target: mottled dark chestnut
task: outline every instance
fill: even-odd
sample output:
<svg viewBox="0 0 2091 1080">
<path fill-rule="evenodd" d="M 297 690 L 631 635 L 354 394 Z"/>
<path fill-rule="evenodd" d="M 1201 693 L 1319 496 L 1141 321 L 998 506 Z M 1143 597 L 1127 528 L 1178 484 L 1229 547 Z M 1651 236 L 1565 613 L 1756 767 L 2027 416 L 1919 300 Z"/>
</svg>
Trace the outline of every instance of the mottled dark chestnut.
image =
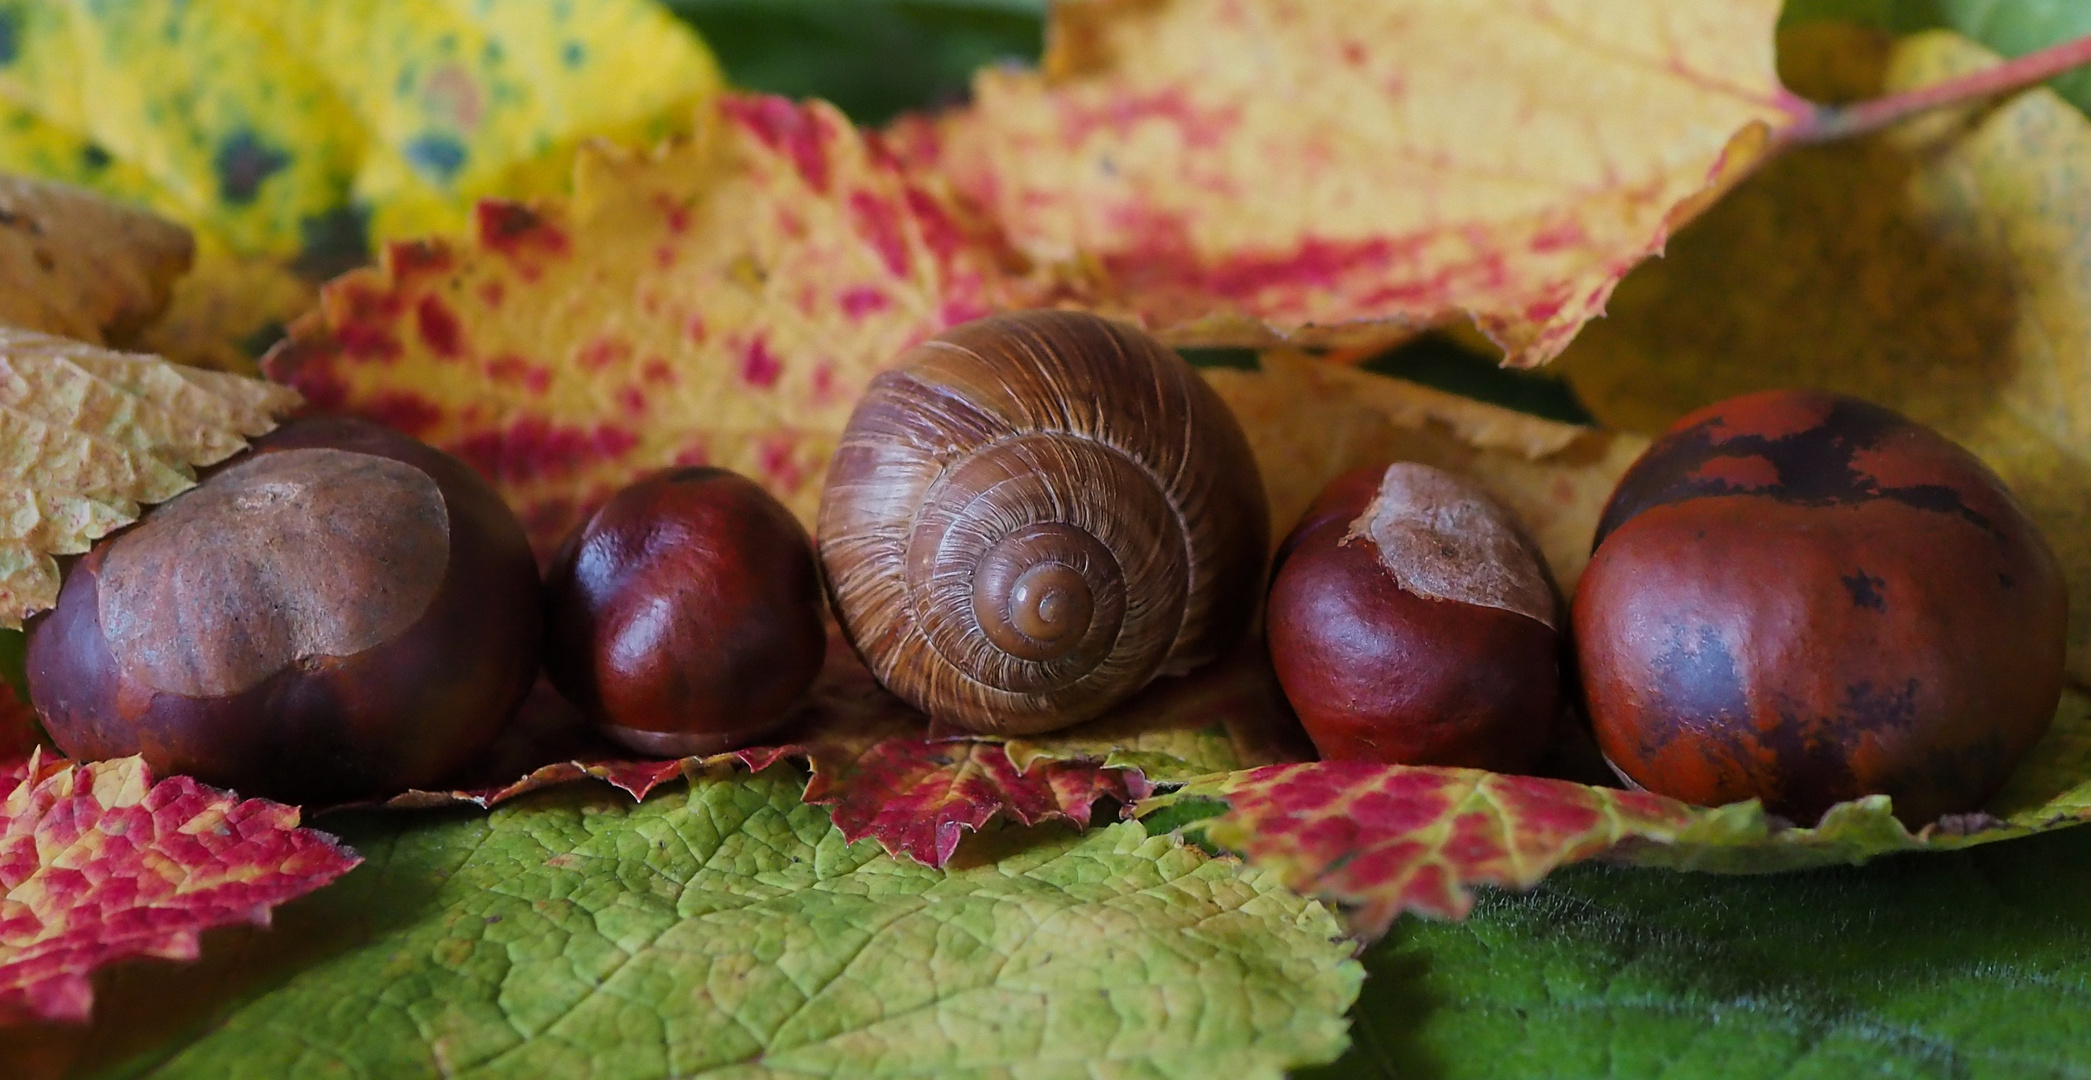
<svg viewBox="0 0 2091 1080">
<path fill-rule="evenodd" d="M 1761 392 L 1712 405 L 1680 420 L 1625 474 L 1601 518 L 1595 553 L 1574 597 L 1573 626 L 1586 698 L 1600 748 L 1621 776 L 1648 789 L 1705 806 L 1759 797 L 1770 811 L 1807 825 L 1837 802 L 1877 793 L 1892 796 L 1897 816 L 1912 828 L 1984 805 L 2048 728 L 2064 678 L 2066 599 L 2056 560 L 2026 513 L 1992 472 L 1951 441 L 1886 409 L 1818 391 Z"/>
<path fill-rule="evenodd" d="M 639 752 L 668 756 L 715 753 L 747 744 L 772 729 L 820 672 L 827 641 L 811 539 L 790 512 L 753 481 L 724 470 L 699 467 L 659 473 L 622 490 L 565 540 L 548 573 L 550 673 L 556 686 L 607 734 Z"/>
<path fill-rule="evenodd" d="M 350 418 L 295 419 L 133 527 L 102 541 L 69 572 L 55 609 L 31 625 L 26 658 L 31 698 L 53 739 L 67 755 L 90 760 L 141 753 L 156 772 L 188 774 L 251 795 L 322 804 L 437 783 L 486 748 L 526 694 L 537 669 L 541 638 L 541 586 L 524 532 L 503 500 L 463 462 L 389 429 Z"/>
<path fill-rule="evenodd" d="M 1562 704 L 1558 597 L 1538 552 L 1509 511 L 1473 483 L 1427 466 L 1406 463 L 1357 470 L 1337 478 L 1321 494 L 1283 545 L 1269 600 L 1267 632 L 1271 658 L 1284 691 L 1323 759 L 1489 768 L 1512 773 L 1531 769 L 1547 746 Z"/>
</svg>

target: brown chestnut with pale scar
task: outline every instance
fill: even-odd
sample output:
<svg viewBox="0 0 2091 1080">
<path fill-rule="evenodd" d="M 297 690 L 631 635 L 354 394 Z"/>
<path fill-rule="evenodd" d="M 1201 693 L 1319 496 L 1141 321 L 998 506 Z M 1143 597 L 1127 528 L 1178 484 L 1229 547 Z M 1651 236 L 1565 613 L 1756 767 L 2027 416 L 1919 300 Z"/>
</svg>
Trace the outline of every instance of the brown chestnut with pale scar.
<svg viewBox="0 0 2091 1080">
<path fill-rule="evenodd" d="M 723 469 L 691 466 L 654 475 L 620 491 L 566 540 L 547 574 L 551 650 L 547 667 L 555 685 L 609 736 L 642 753 L 669 756 L 716 753 L 748 744 L 775 726 L 820 672 L 827 644 L 811 539 L 790 512 L 755 482 Z"/>
<path fill-rule="evenodd" d="M 1269 598 L 1267 632 L 1271 658 L 1286 695 L 1324 759 L 1478 767 L 1510 772 L 1531 769 L 1545 748 L 1561 708 L 1560 603 L 1540 554 L 1509 511 L 1473 482 L 1421 464 L 1401 463 L 1350 471 L 1327 486 L 1285 542 Z"/>
<path fill-rule="evenodd" d="M 523 530 L 501 499 L 469 466 L 403 435 L 357 419 L 309 418 L 286 424 L 194 489 L 152 511 L 140 524 L 102 541 L 69 572 L 56 607 L 30 627 L 27 663 L 31 699 L 54 740 L 70 757 L 93 759 L 140 754 L 157 772 L 187 774 L 249 794 L 322 804 L 437 783 L 488 745 L 525 695 L 538 667 L 542 590 Z"/>
<path fill-rule="evenodd" d="M 1578 586 L 1573 619 L 1585 694 L 1599 745 L 1617 772 L 1647 789 L 1706 806 L 1758 797 L 1774 813 L 1810 826 L 1835 803 L 1875 793 L 1892 796 L 1896 815 L 1912 829 L 1985 804 L 2047 728 L 2059 701 L 2066 644 L 2066 596 L 2055 558 L 2024 510 L 1987 466 L 1940 434 L 1875 405 L 1823 392 L 1775 389 L 1714 404 L 1679 420 L 1625 473 L 1601 518 L 1594 556 Z"/>
</svg>

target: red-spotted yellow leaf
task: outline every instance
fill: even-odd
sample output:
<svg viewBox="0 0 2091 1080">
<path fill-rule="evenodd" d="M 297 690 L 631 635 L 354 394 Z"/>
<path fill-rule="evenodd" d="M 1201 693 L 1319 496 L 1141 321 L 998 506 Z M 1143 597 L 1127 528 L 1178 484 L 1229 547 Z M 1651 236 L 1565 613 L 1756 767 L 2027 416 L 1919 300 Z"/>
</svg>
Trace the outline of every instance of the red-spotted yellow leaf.
<svg viewBox="0 0 2091 1080">
<path fill-rule="evenodd" d="M 243 800 L 178 776 L 155 783 L 138 758 L 79 765 L 34 754 L 0 773 L 0 1024 L 35 1019 L 79 1021 L 88 1017 L 93 998 L 87 975 L 107 963 L 133 956 L 194 959 L 200 930 L 235 922 L 266 923 L 271 907 L 331 882 L 360 860 L 325 834 L 300 828 L 297 809 L 259 800 Z"/>
<path fill-rule="evenodd" d="M 832 107 L 737 95 L 723 99 L 694 137 L 655 155 L 590 152 L 581 157 L 573 200 L 536 206 L 482 203 L 473 239 L 393 245 L 379 269 L 347 275 L 327 286 L 320 314 L 301 323 L 267 367 L 323 409 L 361 413 L 451 450 L 491 476 L 516 507 L 543 551 L 607 495 L 652 467 L 703 462 L 750 474 L 809 520 L 835 438 L 872 373 L 905 346 L 952 324 L 1016 302 L 994 236 L 958 213 L 936 186 L 905 172 L 875 137 L 862 136 Z"/>
<path fill-rule="evenodd" d="M 1467 315 L 1521 366 L 1547 361 L 1599 313 L 1620 277 L 1663 246 L 1670 232 L 1744 173 L 1806 108 L 1779 85 L 1772 59 L 1778 0 L 1432 2 L 1085 0 L 1054 5 L 1043 72 L 988 70 L 976 77 L 973 105 L 934 120 L 902 122 L 894 140 L 922 167 L 938 169 L 1000 224 L 1023 255 L 1093 284 L 1092 303 L 1133 314 L 1180 345 L 1379 340 Z"/>
<path fill-rule="evenodd" d="M 1653 794 L 1478 770 L 1347 762 L 1276 765 L 1197 780 L 1138 807 L 1157 821 L 1188 821 L 1209 840 L 1274 870 L 1292 887 L 1346 907 L 1361 934 L 1379 936 L 1404 910 L 1435 918 L 1461 918 L 1471 909 L 1476 885 L 1528 889 L 1560 865 L 1602 855 L 1640 865 L 1734 873 L 1761 873 L 1858 862 L 1901 851 L 1952 850 L 2091 821 L 2091 698 L 2067 692 L 2050 733 L 1999 796 L 1983 812 L 1950 816 L 1911 832 L 1896 819 L 1886 795 L 1841 803 L 1805 828 L 1770 817 L 1755 801 L 1704 809 Z"/>
<path fill-rule="evenodd" d="M 1205 825 L 1207 838 L 1277 872 L 1290 886 L 1349 907 L 1361 932 L 1377 937 L 1405 910 L 1440 918 L 1461 918 L 1472 908 L 1474 885 L 1530 888 L 1557 866 L 1601 853 L 1632 835 L 1675 833 L 1692 819 L 1691 807 L 1659 796 L 1479 770 L 1344 762 L 1269 766 L 1185 786 L 1173 798 L 1222 798 L 1231 811 Z"/>
</svg>

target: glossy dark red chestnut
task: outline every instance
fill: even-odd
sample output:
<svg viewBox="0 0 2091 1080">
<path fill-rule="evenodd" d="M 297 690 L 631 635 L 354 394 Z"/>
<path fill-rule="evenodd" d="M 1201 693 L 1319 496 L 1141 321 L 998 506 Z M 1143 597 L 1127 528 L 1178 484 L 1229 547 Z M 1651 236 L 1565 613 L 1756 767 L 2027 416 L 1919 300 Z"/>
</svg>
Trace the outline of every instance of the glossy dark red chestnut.
<svg viewBox="0 0 2091 1080">
<path fill-rule="evenodd" d="M 32 624 L 26 649 L 30 696 L 52 737 L 67 755 L 88 760 L 141 753 L 157 773 L 185 773 L 251 795 L 322 804 L 434 784 L 469 761 L 491 741 L 528 691 L 539 663 L 542 600 L 538 574 L 522 529 L 500 497 L 469 466 L 397 432 L 356 419 L 312 418 L 290 421 L 194 489 L 155 509 L 137 525 L 102 541 L 69 572 L 55 609 Z"/>
<path fill-rule="evenodd" d="M 1285 542 L 1269 598 L 1267 632 L 1271 658 L 1288 699 L 1324 759 L 1476 767 L 1512 772 L 1529 770 L 1545 749 L 1562 706 L 1558 598 L 1540 556 L 1509 511 L 1471 482 L 1424 465 L 1405 463 L 1352 471 L 1329 484 Z"/>
<path fill-rule="evenodd" d="M 551 648 L 548 668 L 556 686 L 610 736 L 640 752 L 666 756 L 715 753 L 750 743 L 775 726 L 820 671 L 827 642 L 811 540 L 792 514 L 753 481 L 722 469 L 696 467 L 656 474 L 619 492 L 566 540 L 547 575 Z"/>
<path fill-rule="evenodd" d="M 1834 803 L 1876 793 L 1891 795 L 1897 815 L 1911 828 L 1984 805 L 2049 725 L 2064 678 L 2066 599 L 2056 560 L 2023 509 L 1991 471 L 1951 441 L 1884 408 L 1823 392 L 1786 390 L 1752 394 L 1709 406 L 1680 420 L 1624 475 L 1600 522 L 1595 554 L 1579 585 L 1572 618 L 1585 693 L 1600 748 L 1622 776 L 1651 790 L 1705 806 L 1758 797 L 1774 813 L 1811 825 Z"/>
</svg>

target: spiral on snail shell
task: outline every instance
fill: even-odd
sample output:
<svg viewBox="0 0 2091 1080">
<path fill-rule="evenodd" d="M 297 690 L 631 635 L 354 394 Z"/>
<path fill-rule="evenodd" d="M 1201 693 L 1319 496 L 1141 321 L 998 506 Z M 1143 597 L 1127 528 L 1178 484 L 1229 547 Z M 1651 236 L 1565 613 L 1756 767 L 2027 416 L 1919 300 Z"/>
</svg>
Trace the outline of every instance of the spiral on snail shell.
<svg viewBox="0 0 2091 1080">
<path fill-rule="evenodd" d="M 819 548 L 834 608 L 849 640 L 882 684 L 934 718 L 986 733 L 1022 734 L 1049 730 L 1093 717 L 1162 674 L 1183 673 L 1222 654 L 1246 631 L 1258 602 L 1268 540 L 1268 509 L 1248 442 L 1226 406 L 1183 359 L 1138 329 L 1075 312 L 1037 311 L 988 318 L 959 326 L 908 350 L 873 381 L 849 421 L 824 488 L 818 523 Z"/>
</svg>

